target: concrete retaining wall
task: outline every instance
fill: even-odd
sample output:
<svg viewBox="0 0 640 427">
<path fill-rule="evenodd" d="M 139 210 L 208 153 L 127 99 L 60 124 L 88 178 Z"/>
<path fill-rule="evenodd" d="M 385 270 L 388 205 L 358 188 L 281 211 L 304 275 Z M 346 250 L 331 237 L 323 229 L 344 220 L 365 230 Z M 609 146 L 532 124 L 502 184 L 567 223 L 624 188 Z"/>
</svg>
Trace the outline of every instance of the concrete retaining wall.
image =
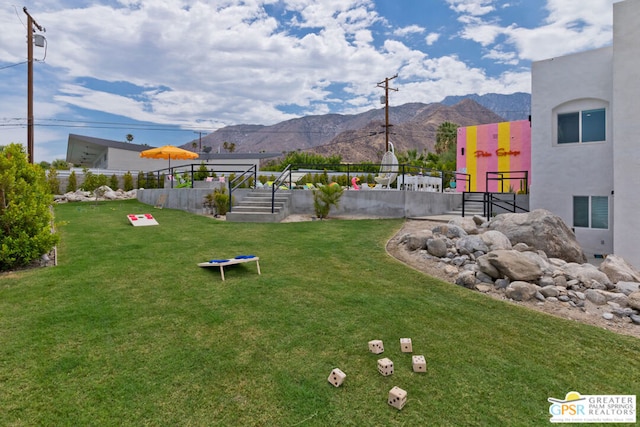
<svg viewBox="0 0 640 427">
<path fill-rule="evenodd" d="M 338 209 L 332 208 L 331 215 L 377 216 L 387 218 L 394 218 L 415 217 L 441 214 L 459 207 L 462 201 L 462 195 L 458 193 L 444 193 L 389 190 L 371 190 L 369 191 L 345 191 L 340 200 Z M 201 215 L 204 211 L 203 204 L 204 197 L 211 192 L 211 189 L 198 189 L 182 188 L 180 189 L 144 189 L 138 190 L 137 197 L 140 202 L 154 206 L 162 194 L 166 194 L 165 208 L 178 209 Z M 313 195 L 311 191 L 303 190 L 292 190 L 291 194 L 289 214 L 314 214 Z M 234 191 L 233 196 L 237 203 L 252 189 L 239 189 Z"/>
</svg>

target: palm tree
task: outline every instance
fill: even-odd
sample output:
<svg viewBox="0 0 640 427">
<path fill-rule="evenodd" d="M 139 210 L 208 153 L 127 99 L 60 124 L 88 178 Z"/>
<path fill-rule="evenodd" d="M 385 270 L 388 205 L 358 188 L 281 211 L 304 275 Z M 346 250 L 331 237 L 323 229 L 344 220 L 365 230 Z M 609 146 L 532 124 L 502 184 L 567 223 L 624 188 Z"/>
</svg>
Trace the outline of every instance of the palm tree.
<svg viewBox="0 0 640 427">
<path fill-rule="evenodd" d="M 236 144 L 234 143 L 230 143 L 226 141 L 223 144 L 223 148 L 227 151 L 231 153 L 233 153 L 235 150 Z"/>
<path fill-rule="evenodd" d="M 426 153 L 418 153 L 418 149 L 410 149 L 405 152 L 400 152 L 398 155 L 398 159 L 399 163 L 414 166 L 424 167 L 426 163 Z"/>
<path fill-rule="evenodd" d="M 457 139 L 457 130 L 459 125 L 451 122 L 445 121 L 439 126 L 437 130 L 436 139 L 435 150 L 437 154 L 441 154 L 446 152 L 450 150 L 453 145 L 455 151 Z"/>
<path fill-rule="evenodd" d="M 126 140 L 129 144 L 130 143 L 134 140 L 134 136 L 130 133 L 126 135 Z"/>
</svg>

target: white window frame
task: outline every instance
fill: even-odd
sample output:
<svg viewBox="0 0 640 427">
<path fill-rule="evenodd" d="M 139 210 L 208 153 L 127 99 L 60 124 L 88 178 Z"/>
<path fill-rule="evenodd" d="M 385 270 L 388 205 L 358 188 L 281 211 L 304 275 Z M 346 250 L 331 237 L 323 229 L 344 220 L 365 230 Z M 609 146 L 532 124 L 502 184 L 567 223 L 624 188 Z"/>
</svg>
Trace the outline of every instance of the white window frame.
<svg viewBox="0 0 640 427">
<path fill-rule="evenodd" d="M 573 228 L 587 229 L 598 230 L 610 230 L 610 200 L 608 196 L 598 196 L 574 195 L 572 199 L 573 221 Z M 606 227 L 593 227 L 594 219 L 594 206 L 593 199 L 595 198 L 602 199 L 606 199 Z M 588 220 L 588 226 L 576 225 L 575 220 L 576 198 L 587 198 L 588 202 L 588 210 L 587 214 Z"/>
<path fill-rule="evenodd" d="M 596 98 L 582 98 L 572 100 L 556 106 L 552 111 L 552 121 L 551 125 L 552 131 L 552 145 L 558 147 L 575 147 L 606 143 L 611 136 L 610 134 L 611 112 L 609 106 L 609 102 L 605 100 Z M 583 112 L 591 110 L 599 110 L 604 109 L 605 123 L 605 140 L 601 141 L 594 141 L 582 142 L 582 116 Z M 558 119 L 561 114 L 578 113 L 579 119 L 579 141 L 575 142 L 558 143 Z"/>
</svg>

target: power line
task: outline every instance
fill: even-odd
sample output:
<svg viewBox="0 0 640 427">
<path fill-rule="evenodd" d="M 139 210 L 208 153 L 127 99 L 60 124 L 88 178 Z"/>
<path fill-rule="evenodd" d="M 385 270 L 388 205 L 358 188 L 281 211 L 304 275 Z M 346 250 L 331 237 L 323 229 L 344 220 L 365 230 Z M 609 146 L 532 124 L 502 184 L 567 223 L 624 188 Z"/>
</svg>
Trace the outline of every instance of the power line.
<svg viewBox="0 0 640 427">
<path fill-rule="evenodd" d="M 14 67 L 28 63 L 28 61 L 24 61 L 22 62 L 5 66 L 1 67 L 0 66 L 0 70 L 2 70 Z"/>
</svg>

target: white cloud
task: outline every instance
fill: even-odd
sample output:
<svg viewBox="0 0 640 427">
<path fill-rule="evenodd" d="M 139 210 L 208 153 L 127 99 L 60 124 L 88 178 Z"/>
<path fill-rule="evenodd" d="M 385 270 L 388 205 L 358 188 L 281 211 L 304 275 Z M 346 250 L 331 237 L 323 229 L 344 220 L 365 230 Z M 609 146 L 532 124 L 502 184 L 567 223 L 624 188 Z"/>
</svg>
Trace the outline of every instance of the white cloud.
<svg viewBox="0 0 640 427">
<path fill-rule="evenodd" d="M 412 25 L 396 29 L 393 33 L 395 36 L 404 37 L 408 35 L 415 34 L 420 34 L 424 32 L 426 30 L 422 27 L 417 25 Z"/>
<path fill-rule="evenodd" d="M 483 46 L 487 46 L 495 42 L 496 38 L 509 30 L 499 26 L 486 23 L 484 21 L 474 18 L 468 22 L 468 25 L 461 31 L 461 37 L 467 39 L 475 41 Z"/>
<path fill-rule="evenodd" d="M 460 37 L 479 43 L 483 47 L 490 48 L 490 52 L 485 58 L 502 60 L 510 48 L 514 54 L 507 63 L 515 64 L 517 60 L 537 60 L 604 46 L 612 40 L 612 0 L 547 0 L 544 9 L 547 15 L 542 25 L 531 28 L 520 27 L 515 24 L 501 25 L 499 19 L 493 15 L 481 16 L 487 13 L 477 13 L 492 2 L 488 1 L 454 0 L 447 0 L 457 12 L 462 14 L 458 19 L 464 26 L 460 33 Z M 501 42 L 500 56 L 491 45 Z M 533 2 L 526 7 L 536 7 Z"/>
<path fill-rule="evenodd" d="M 498 63 L 512 65 L 517 65 L 519 61 L 515 53 L 516 52 L 504 52 L 499 48 L 492 49 L 483 56 L 483 58 L 495 60 Z"/>
<path fill-rule="evenodd" d="M 491 12 L 495 10 L 495 7 L 493 6 L 494 0 L 446 0 L 449 5 L 450 5 L 451 9 L 459 13 L 469 14 L 475 16 L 479 16 L 484 15 Z"/>
<path fill-rule="evenodd" d="M 427 45 L 431 46 L 432 45 L 438 41 L 440 37 L 440 35 L 439 33 L 431 32 L 425 37 L 425 41 Z"/>
<path fill-rule="evenodd" d="M 516 47 L 521 58 L 529 60 L 538 60 L 601 47 L 610 43 L 612 38 L 612 0 L 589 0 L 588 2 L 572 0 L 548 0 L 547 7 L 549 14 L 544 25 L 534 29 L 511 27 L 504 31 L 509 43 Z"/>
<path fill-rule="evenodd" d="M 456 17 L 428 34 L 426 23 L 418 17 L 395 29 L 388 19 L 378 14 L 374 0 L 218 0 L 214 2 L 162 0 L 56 0 L 40 5 L 35 17 L 45 26 L 48 45 L 46 63 L 37 63 L 37 117 L 43 119 L 62 118 L 84 120 L 92 110 L 152 123 L 218 127 L 224 124 L 247 123 L 270 124 L 302 114 L 351 113 L 379 107 L 377 82 L 398 73 L 396 84 L 401 90 L 391 98 L 395 105 L 405 102 L 436 102 L 448 95 L 475 93 L 529 91 L 530 75 L 523 61 L 545 58 L 604 45 L 611 40 L 611 0 L 547 0 L 543 2 L 510 2 L 510 9 L 545 7 L 543 22 L 530 28 L 500 21 L 508 14 L 504 4 L 495 0 L 443 0 Z M 0 66 L 25 60 L 25 29 L 12 7 L 0 7 Z M 0 118 L 26 117 L 24 66 L 0 74 Z M 448 47 L 441 39 L 463 38 L 466 50 L 430 56 Z M 47 144 L 55 138 L 56 131 L 38 132 Z M 468 64 L 483 64 L 482 59 L 500 71 L 490 71 Z M 44 55 L 43 50 L 38 48 L 35 55 Z M 17 129 L 15 134 L 26 133 L 24 129 Z"/>
</svg>

